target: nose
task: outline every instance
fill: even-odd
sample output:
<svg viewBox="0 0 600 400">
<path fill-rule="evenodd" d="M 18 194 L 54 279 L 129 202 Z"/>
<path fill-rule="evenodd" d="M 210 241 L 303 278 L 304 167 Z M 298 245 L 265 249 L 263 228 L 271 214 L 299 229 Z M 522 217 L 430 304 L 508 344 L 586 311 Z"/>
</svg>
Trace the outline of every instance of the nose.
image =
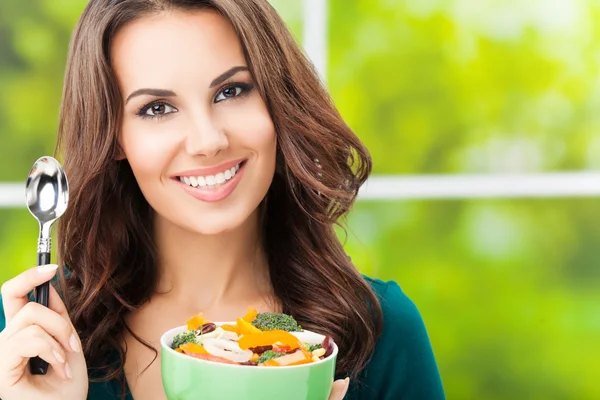
<svg viewBox="0 0 600 400">
<path fill-rule="evenodd" d="M 196 114 L 190 118 L 190 127 L 186 136 L 185 148 L 187 153 L 193 156 L 200 155 L 210 157 L 217 155 L 222 150 L 228 147 L 229 142 L 223 128 L 216 124 L 209 114 L 200 115 Z"/>
</svg>

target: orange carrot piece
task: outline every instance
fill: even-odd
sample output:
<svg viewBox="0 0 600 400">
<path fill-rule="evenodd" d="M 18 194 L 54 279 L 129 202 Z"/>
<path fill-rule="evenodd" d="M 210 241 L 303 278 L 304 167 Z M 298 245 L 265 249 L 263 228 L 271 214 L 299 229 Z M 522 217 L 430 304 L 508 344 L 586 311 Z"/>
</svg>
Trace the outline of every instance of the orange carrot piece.
<svg viewBox="0 0 600 400">
<path fill-rule="evenodd" d="M 231 332 L 238 333 L 238 328 L 237 326 L 226 324 L 224 324 L 220 326 L 223 330 Z"/>
<path fill-rule="evenodd" d="M 258 311 L 254 308 L 249 306 L 248 308 L 248 312 L 246 313 L 242 319 L 245 321 L 250 323 L 251 322 L 255 319 L 258 313 Z"/>
<path fill-rule="evenodd" d="M 273 345 L 277 342 L 280 343 L 279 347 L 288 347 L 293 350 L 294 349 L 303 347 L 302 342 L 295 336 L 288 332 L 281 330 L 274 330 L 272 331 L 260 331 L 256 333 L 245 334 L 239 341 L 238 343 L 241 349 L 245 350 L 254 347 Z"/>
<path fill-rule="evenodd" d="M 236 323 L 237 321 L 238 335 L 245 335 L 262 333 L 262 331 L 254 326 L 250 323 L 246 321 L 241 318 L 237 318 Z"/>
<path fill-rule="evenodd" d="M 209 321 L 203 317 L 202 313 L 199 313 L 187 321 L 187 326 L 188 330 L 192 330 L 194 331 L 196 330 L 203 325 L 210 322 L 211 321 Z"/>
<path fill-rule="evenodd" d="M 202 345 L 201 345 L 194 343 L 189 342 L 184 344 L 179 347 L 185 354 L 192 353 L 205 354 L 209 354 Z"/>
</svg>

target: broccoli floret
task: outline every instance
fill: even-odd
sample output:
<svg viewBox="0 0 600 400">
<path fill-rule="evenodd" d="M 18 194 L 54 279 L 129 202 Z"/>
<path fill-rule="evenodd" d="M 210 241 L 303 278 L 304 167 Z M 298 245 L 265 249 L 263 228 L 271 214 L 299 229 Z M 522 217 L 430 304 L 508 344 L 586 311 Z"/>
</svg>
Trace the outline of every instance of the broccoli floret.
<svg viewBox="0 0 600 400">
<path fill-rule="evenodd" d="M 186 343 L 197 343 L 196 337 L 193 331 L 188 331 L 186 332 L 177 334 L 174 338 L 171 347 L 172 349 L 176 349 L 180 346 Z"/>
<path fill-rule="evenodd" d="M 276 352 L 272 350 L 267 350 L 260 356 L 257 362 L 260 364 L 269 360 L 280 357 L 286 354 L 285 352 Z"/>
<path fill-rule="evenodd" d="M 301 326 L 297 323 L 293 317 L 285 314 L 269 312 L 259 313 L 253 321 L 252 320 L 252 325 L 261 330 L 265 331 L 278 330 L 282 330 L 290 332 L 301 332 L 302 330 Z"/>
<path fill-rule="evenodd" d="M 322 348 L 322 345 L 320 344 L 316 344 L 312 345 L 310 344 L 306 344 L 305 347 L 309 352 L 311 352 L 318 349 Z"/>
</svg>

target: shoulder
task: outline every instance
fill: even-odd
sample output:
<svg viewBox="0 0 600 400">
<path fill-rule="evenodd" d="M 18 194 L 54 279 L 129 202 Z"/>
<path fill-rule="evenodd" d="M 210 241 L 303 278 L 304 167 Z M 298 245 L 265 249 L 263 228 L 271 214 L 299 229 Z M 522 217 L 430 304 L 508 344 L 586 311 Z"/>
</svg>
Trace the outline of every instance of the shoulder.
<svg viewBox="0 0 600 400">
<path fill-rule="evenodd" d="M 402 290 L 398 283 L 394 281 L 385 281 L 378 279 L 364 276 L 365 280 L 369 283 L 379 300 L 383 316 L 383 330 L 378 340 L 373 354 L 357 383 L 352 385 L 348 399 L 402 399 L 437 400 L 445 399 L 442 383 L 433 351 L 425 325 L 424 321 L 416 305 Z"/>
<path fill-rule="evenodd" d="M 5 315 L 3 305 L 2 296 L 0 293 L 0 331 L 4 330 L 4 329 L 6 325 Z"/>
<path fill-rule="evenodd" d="M 416 308 L 413 303 L 403 292 L 397 282 L 391 280 L 387 281 L 363 275 L 364 279 L 368 282 L 380 300 L 382 308 L 384 307 L 388 308 L 392 302 L 398 302 L 405 307 L 412 308 Z"/>
<path fill-rule="evenodd" d="M 429 340 L 423 319 L 419 310 L 416 305 L 402 290 L 398 283 L 394 281 L 384 281 L 374 278 L 364 277 L 371 286 L 378 297 L 382 311 L 383 317 L 383 331 L 377 343 L 377 351 L 383 350 L 384 353 L 391 349 L 401 349 L 405 351 L 424 345 L 429 346 Z"/>
<path fill-rule="evenodd" d="M 416 305 L 402 290 L 398 283 L 392 280 L 385 281 L 375 278 L 364 276 L 365 280 L 369 283 L 379 300 L 383 315 L 384 323 L 384 334 L 391 332 L 397 333 L 413 330 L 423 324 L 421 315 Z"/>
</svg>

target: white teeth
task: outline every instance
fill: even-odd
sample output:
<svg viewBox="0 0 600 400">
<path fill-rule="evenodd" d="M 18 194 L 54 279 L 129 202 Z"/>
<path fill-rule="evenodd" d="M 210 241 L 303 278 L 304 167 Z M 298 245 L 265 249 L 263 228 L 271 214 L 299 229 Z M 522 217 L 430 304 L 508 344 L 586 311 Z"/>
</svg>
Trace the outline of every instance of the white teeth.
<svg viewBox="0 0 600 400">
<path fill-rule="evenodd" d="M 197 187 L 206 188 L 211 189 L 224 183 L 234 177 L 240 168 L 240 164 L 239 164 L 231 168 L 215 175 L 203 176 L 198 176 L 180 177 L 179 180 L 184 183 L 190 186 Z"/>
</svg>

